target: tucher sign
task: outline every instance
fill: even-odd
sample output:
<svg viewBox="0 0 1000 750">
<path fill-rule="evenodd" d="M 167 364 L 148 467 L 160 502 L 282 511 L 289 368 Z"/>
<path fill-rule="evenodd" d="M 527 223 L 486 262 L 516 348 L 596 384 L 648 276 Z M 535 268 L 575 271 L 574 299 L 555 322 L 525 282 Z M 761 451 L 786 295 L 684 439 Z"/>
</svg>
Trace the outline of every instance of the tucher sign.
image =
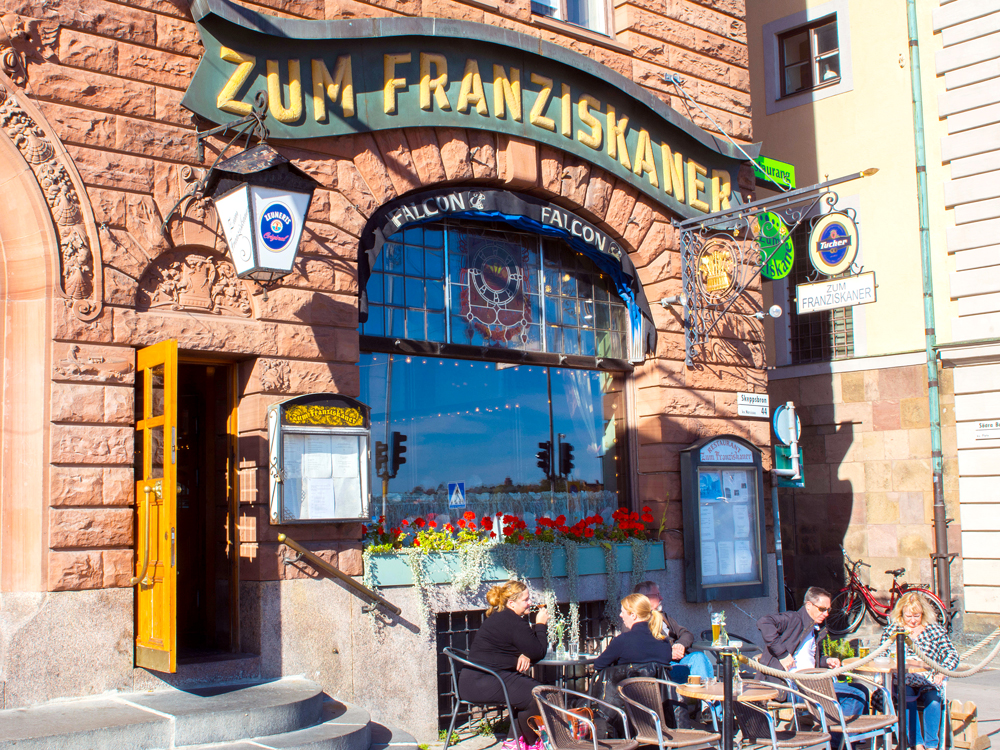
<svg viewBox="0 0 1000 750">
<path fill-rule="evenodd" d="M 305 21 L 264 15 L 222 0 L 195 0 L 191 8 L 206 50 L 182 104 L 213 123 L 228 123 L 249 114 L 255 94 L 265 90 L 269 104 L 265 121 L 272 138 L 307 139 L 390 129 L 421 127 L 455 127 L 505 133 L 565 150 L 612 173 L 684 217 L 692 217 L 741 204 L 736 173 L 744 160 L 734 147 L 705 133 L 641 87 L 612 70 L 570 50 L 525 35 L 477 23 L 425 18 L 384 18 L 343 21 Z"/>
</svg>

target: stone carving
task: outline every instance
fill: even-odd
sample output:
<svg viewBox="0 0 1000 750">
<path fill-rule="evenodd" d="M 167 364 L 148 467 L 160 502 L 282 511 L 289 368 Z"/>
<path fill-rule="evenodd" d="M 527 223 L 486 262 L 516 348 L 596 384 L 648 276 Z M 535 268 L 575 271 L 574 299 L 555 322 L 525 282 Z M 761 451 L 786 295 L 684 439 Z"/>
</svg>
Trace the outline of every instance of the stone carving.
<svg viewBox="0 0 1000 750">
<path fill-rule="evenodd" d="M 79 380 L 118 383 L 131 383 L 134 367 L 132 362 L 124 361 L 110 361 L 99 354 L 87 356 L 80 345 L 71 345 L 66 356 L 56 360 L 53 368 L 55 377 L 70 380 Z"/>
<path fill-rule="evenodd" d="M 155 308 L 250 317 L 252 313 L 250 298 L 242 281 L 237 276 L 232 264 L 219 255 L 211 254 L 206 255 L 176 251 L 161 256 L 144 273 L 138 287 L 136 309 L 143 312 Z"/>
<path fill-rule="evenodd" d="M 92 320 L 101 312 L 100 255 L 95 225 L 84 216 L 79 195 L 69 170 L 64 163 L 65 153 L 61 154 L 41 126 L 10 91 L 0 87 L 0 128 L 13 143 L 30 167 L 45 197 L 57 232 L 60 250 L 60 292 L 81 320 Z M 19 39 L 35 40 L 39 57 L 47 55 L 47 26 L 9 15 L 2 18 L 4 28 L 10 30 L 11 37 L 4 37 L 0 29 L 0 68 L 6 60 L 3 44 L 14 38 L 16 28 Z"/>
<path fill-rule="evenodd" d="M 275 392 L 284 393 L 290 391 L 290 367 L 287 361 L 267 359 L 258 360 L 260 368 L 260 379 L 261 389 L 265 392 Z"/>
<path fill-rule="evenodd" d="M 44 60 L 55 60 L 59 29 L 59 24 L 21 16 L 9 13 L 0 18 L 0 68 L 18 87 L 24 87 L 28 80 L 27 63 L 29 59 Z"/>
</svg>

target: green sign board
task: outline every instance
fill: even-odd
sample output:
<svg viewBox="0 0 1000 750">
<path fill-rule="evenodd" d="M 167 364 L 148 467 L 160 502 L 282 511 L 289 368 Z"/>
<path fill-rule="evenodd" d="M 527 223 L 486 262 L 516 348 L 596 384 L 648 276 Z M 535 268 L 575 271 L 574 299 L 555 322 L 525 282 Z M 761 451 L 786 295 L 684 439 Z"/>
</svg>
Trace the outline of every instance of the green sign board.
<svg viewBox="0 0 1000 750">
<path fill-rule="evenodd" d="M 751 229 L 760 248 L 761 274 L 768 279 L 775 280 L 783 278 L 789 274 L 794 260 L 794 247 L 789 230 L 779 215 L 772 212 L 762 212 L 751 218 Z"/>
<path fill-rule="evenodd" d="M 781 487 L 800 488 L 805 488 L 804 463 L 803 447 L 799 444 L 799 479 L 794 480 L 789 477 L 777 476 L 777 486 Z M 791 453 L 791 446 L 779 445 L 774 446 L 775 452 L 775 468 L 779 470 L 792 470 Z"/>
<path fill-rule="evenodd" d="M 271 139 L 309 139 L 394 129 L 459 128 L 506 134 L 560 149 L 603 169 L 682 216 L 693 217 L 742 204 L 736 175 L 745 158 L 730 144 L 703 131 L 651 93 L 607 67 L 573 51 L 523 34 L 483 24 L 436 18 L 368 18 L 339 21 L 306 21 L 266 15 L 224 0 L 195 0 L 191 7 L 205 50 L 182 105 L 213 123 L 226 124 L 249 114 L 257 92 L 268 92 L 266 123 Z"/>
<path fill-rule="evenodd" d="M 758 186 L 773 189 L 779 189 L 777 185 L 784 189 L 792 189 L 796 187 L 795 172 L 795 166 L 762 156 L 758 156 L 753 167 Z"/>
</svg>

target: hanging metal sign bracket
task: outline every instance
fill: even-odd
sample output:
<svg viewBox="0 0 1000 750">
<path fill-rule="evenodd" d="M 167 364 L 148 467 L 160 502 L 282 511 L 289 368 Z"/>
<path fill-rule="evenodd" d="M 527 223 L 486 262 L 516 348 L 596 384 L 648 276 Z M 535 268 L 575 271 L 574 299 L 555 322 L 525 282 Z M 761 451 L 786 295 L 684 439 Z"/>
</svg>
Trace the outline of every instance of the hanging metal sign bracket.
<svg viewBox="0 0 1000 750">
<path fill-rule="evenodd" d="M 685 339 L 685 364 L 692 368 L 697 363 L 725 364 L 724 357 L 711 357 L 710 348 L 715 349 L 715 341 L 721 342 L 722 349 L 738 347 L 726 343 L 727 338 L 738 339 L 738 335 L 723 330 L 724 322 L 736 317 L 763 319 L 768 313 L 758 311 L 749 313 L 733 308 L 785 244 L 783 239 L 765 248 L 761 243 L 761 221 L 766 213 L 778 214 L 788 231 L 781 237 L 787 237 L 804 221 L 812 216 L 816 207 L 822 203 L 831 211 L 836 210 L 839 196 L 831 187 L 875 174 L 878 169 L 867 169 L 860 172 L 782 193 L 772 197 L 675 223 L 681 234 L 682 278 L 682 295 L 659 300 L 665 308 L 673 302 L 682 302 Z"/>
</svg>

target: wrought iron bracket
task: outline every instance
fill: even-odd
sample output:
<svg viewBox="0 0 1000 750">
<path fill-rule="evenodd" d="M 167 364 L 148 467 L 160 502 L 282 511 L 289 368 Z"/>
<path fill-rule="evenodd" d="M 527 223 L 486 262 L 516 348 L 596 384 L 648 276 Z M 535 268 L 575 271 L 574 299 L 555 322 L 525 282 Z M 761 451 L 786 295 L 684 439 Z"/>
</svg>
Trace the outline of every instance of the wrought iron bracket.
<svg viewBox="0 0 1000 750">
<path fill-rule="evenodd" d="M 674 222 L 681 235 L 683 323 L 685 339 L 685 363 L 689 368 L 699 364 L 724 364 L 710 357 L 710 338 L 725 339 L 721 327 L 734 316 L 740 319 L 764 317 L 733 308 L 756 280 L 783 243 L 779 243 L 768 252 L 759 243 L 759 216 L 764 212 L 773 212 L 781 217 L 791 233 L 803 222 L 812 218 L 817 207 L 825 207 L 826 212 L 837 210 L 839 195 L 831 189 L 837 185 L 876 174 L 877 168 L 863 171 L 687 220 Z M 759 343 L 763 336 L 752 339 Z"/>
<path fill-rule="evenodd" d="M 245 149 L 249 149 L 252 137 L 262 143 L 266 142 L 269 132 L 264 124 L 268 103 L 267 91 L 257 91 L 250 114 L 232 122 L 196 133 L 198 161 L 204 161 L 204 140 L 209 137 L 221 134 L 235 133 L 218 155 L 208 170 L 199 178 L 193 178 L 193 172 L 189 167 L 185 167 L 185 177 L 191 177 L 193 182 L 166 215 L 160 229 L 161 235 L 167 236 L 169 224 L 175 215 L 183 216 L 191 204 L 204 199 L 206 187 L 216 166 L 221 162 L 232 145 L 241 137 L 246 138 Z"/>
</svg>

